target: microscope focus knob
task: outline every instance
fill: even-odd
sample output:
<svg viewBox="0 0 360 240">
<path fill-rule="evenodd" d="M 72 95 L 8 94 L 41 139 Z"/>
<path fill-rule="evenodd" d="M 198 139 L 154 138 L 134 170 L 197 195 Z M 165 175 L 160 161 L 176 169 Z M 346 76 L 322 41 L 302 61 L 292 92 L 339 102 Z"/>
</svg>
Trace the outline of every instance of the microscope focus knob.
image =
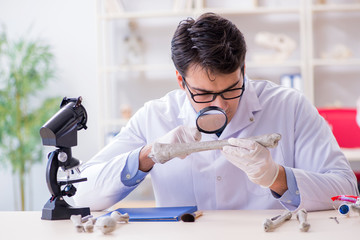
<svg viewBox="0 0 360 240">
<path fill-rule="evenodd" d="M 69 186 L 68 184 L 62 192 L 62 195 L 65 196 L 71 197 L 74 196 L 77 190 L 72 184 L 69 184 Z"/>
<path fill-rule="evenodd" d="M 66 153 L 64 152 L 59 152 L 58 155 L 58 159 L 59 161 L 64 163 L 65 162 L 66 162 L 68 157 Z"/>
</svg>

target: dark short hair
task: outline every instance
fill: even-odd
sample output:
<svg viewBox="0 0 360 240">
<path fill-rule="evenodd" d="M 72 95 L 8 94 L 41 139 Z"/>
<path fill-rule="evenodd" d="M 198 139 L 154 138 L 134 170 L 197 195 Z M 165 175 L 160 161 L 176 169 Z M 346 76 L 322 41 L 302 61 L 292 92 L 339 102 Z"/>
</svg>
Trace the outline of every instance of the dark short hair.
<svg viewBox="0 0 360 240">
<path fill-rule="evenodd" d="M 198 19 L 189 18 L 180 22 L 173 36 L 171 44 L 171 49 L 172 59 L 177 70 L 182 76 L 186 76 L 187 71 L 191 65 L 197 65 L 206 70 L 209 75 L 209 73 L 218 74 L 216 73 L 228 74 L 236 71 L 239 67 L 243 67 L 246 53 L 246 43 L 243 35 L 237 27 L 230 21 L 214 13 L 206 13 L 201 15 Z"/>
</svg>

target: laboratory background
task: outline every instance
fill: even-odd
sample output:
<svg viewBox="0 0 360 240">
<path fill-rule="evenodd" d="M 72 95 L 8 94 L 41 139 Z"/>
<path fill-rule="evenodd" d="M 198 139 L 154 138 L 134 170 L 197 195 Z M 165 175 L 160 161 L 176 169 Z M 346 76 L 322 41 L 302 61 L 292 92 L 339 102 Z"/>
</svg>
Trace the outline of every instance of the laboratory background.
<svg viewBox="0 0 360 240">
<path fill-rule="evenodd" d="M 154 0 L 150 1 L 144 0 L 0 0 L 0 34 L 6 34 L 7 42 L 31 41 L 50 46 L 49 50 L 53 55 L 54 75 L 45 86 L 30 96 L 28 104 L 30 109 L 40 106 L 42 102 L 55 97 L 59 106 L 63 97 L 77 98 L 81 96 L 88 115 L 87 129 L 78 132 L 78 145 L 72 148 L 74 157 L 82 161 L 87 161 L 109 142 L 117 134 L 127 121 L 146 101 L 162 97 L 165 93 L 178 88 L 170 55 L 170 41 L 179 22 L 188 17 L 195 18 L 205 12 L 215 12 L 233 21 L 243 33 L 247 42 L 246 73 L 253 79 L 266 79 L 302 92 L 325 118 L 356 173 L 360 171 L 360 129 L 355 120 L 357 103 L 360 98 L 360 0 Z M 43 152 L 37 163 L 31 165 L 24 175 L 25 210 L 41 210 L 50 195 L 46 182 L 45 175 L 48 153 L 55 149 L 50 146 L 42 146 L 40 134 L 37 141 Z M 0 211 L 22 210 L 19 172 L 13 172 L 12 164 L 3 157 L 0 163 Z M 123 201 L 151 204 L 153 200 L 151 180 L 148 176 L 143 183 Z M 7 62 L 0 54 L 0 90 L 4 89 Z M 2 156 L 5 151 L 0 149 Z"/>
</svg>

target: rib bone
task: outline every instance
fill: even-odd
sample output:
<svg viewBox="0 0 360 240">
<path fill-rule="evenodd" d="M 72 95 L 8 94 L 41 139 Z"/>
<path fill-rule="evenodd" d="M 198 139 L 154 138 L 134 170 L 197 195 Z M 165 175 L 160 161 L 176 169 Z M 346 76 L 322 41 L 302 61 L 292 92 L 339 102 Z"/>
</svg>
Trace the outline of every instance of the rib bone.
<svg viewBox="0 0 360 240">
<path fill-rule="evenodd" d="M 221 149 L 225 146 L 230 146 L 227 140 L 219 140 L 215 141 L 196 142 L 188 143 L 165 144 L 161 143 L 153 143 L 152 150 L 149 156 L 154 162 L 159 163 L 164 163 L 173 158 L 178 157 L 184 157 L 192 153 L 201 151 Z M 250 137 L 246 139 L 257 141 L 260 144 L 265 147 L 271 148 L 275 148 L 277 146 L 278 142 L 281 138 L 281 134 L 274 133 L 272 134 L 268 134 L 254 137 Z"/>
</svg>

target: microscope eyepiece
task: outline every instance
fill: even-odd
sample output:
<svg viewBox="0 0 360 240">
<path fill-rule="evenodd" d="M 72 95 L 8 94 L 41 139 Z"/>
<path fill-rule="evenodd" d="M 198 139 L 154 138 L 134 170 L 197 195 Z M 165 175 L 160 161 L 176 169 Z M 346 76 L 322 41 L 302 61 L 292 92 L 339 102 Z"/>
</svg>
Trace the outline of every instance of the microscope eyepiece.
<svg viewBox="0 0 360 240">
<path fill-rule="evenodd" d="M 83 129 L 87 129 L 86 122 L 87 124 L 87 113 L 84 107 L 81 105 L 82 99 L 81 97 L 77 98 L 67 98 L 65 97 L 62 101 L 60 105 L 60 110 L 51 118 L 46 122 L 40 130 L 40 134 L 42 139 L 43 145 L 53 146 L 60 147 L 71 147 L 77 145 L 77 131 Z"/>
</svg>

